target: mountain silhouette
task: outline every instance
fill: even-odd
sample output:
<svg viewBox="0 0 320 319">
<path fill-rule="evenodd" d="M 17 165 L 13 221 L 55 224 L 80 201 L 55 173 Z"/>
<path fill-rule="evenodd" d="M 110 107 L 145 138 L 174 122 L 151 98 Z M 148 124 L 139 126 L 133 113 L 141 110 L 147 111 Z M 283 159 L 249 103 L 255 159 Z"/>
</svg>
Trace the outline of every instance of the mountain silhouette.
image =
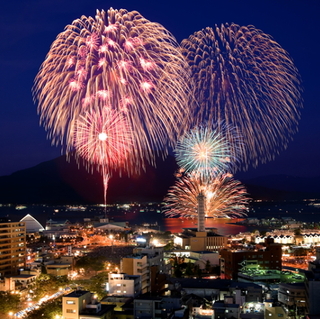
<svg viewBox="0 0 320 319">
<path fill-rule="evenodd" d="M 25 204 L 46 204 L 50 205 L 63 204 L 96 204 L 104 202 L 103 185 L 101 173 L 97 171 L 89 172 L 84 165 L 78 163 L 72 156 L 68 161 L 65 155 L 52 160 L 44 162 L 34 167 L 18 171 L 10 175 L 0 177 L 0 203 Z M 178 168 L 174 156 L 168 156 L 165 160 L 157 159 L 155 167 L 148 165 L 140 174 L 124 175 L 114 174 L 110 180 L 107 193 L 107 203 L 145 202 L 152 201 L 159 202 L 163 200 L 169 188 L 175 181 L 174 175 Z M 309 198 L 320 198 L 320 189 L 319 178 L 305 178 L 282 175 L 272 175 L 241 181 L 246 187 L 251 198 L 267 200 L 287 200 Z"/>
<path fill-rule="evenodd" d="M 0 203 L 24 203 L 28 204 L 33 203 L 58 204 L 95 204 L 104 202 L 103 185 L 102 177 L 101 173 L 95 170 L 89 173 L 84 165 L 80 164 L 72 157 L 67 160 L 64 155 L 53 160 L 44 162 L 34 167 L 18 171 L 10 175 L 0 177 Z M 169 186 L 173 184 L 175 179 L 174 173 L 178 167 L 173 156 L 169 156 L 164 160 L 157 159 L 156 167 L 147 164 L 144 171 L 139 174 L 131 174 L 130 176 L 115 174 L 110 178 L 107 194 L 107 203 L 114 203 L 140 201 L 162 201 L 167 191 Z"/>
</svg>

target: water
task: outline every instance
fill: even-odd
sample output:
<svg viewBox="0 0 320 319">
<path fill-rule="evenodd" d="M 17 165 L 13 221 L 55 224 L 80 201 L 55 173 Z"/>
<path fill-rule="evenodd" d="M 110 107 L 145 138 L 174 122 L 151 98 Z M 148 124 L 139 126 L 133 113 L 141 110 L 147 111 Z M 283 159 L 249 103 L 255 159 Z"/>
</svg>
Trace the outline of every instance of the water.
<svg viewBox="0 0 320 319">
<path fill-rule="evenodd" d="M 139 206 L 130 207 L 130 209 L 116 208 L 109 209 L 108 214 L 111 221 L 127 221 L 131 225 L 141 225 L 142 223 L 157 224 L 156 228 L 162 231 L 170 231 L 173 233 L 181 232 L 185 228 L 197 228 L 196 220 L 185 219 L 181 218 L 165 218 L 163 214 L 156 212 L 160 210 L 160 205 L 156 204 L 155 205 Z M 273 218 L 292 217 L 298 221 L 320 223 L 320 206 L 315 206 L 313 201 L 294 201 L 272 202 L 252 202 L 248 213 L 248 217 L 267 218 Z M 31 205 L 24 209 L 18 210 L 13 206 L 4 206 L 0 207 L 0 217 L 6 216 L 13 220 L 18 220 L 29 214 L 36 218 L 44 227 L 46 222 L 50 218 L 57 221 L 68 220 L 72 222 L 83 222 L 84 217 L 104 216 L 104 208 L 96 206 L 87 207 L 85 211 L 67 211 L 65 206 L 61 206 Z M 253 227 L 232 224 L 240 220 L 220 219 L 206 219 L 206 227 L 216 228 L 218 233 L 222 235 L 234 235 L 240 232 L 251 231 Z"/>
</svg>

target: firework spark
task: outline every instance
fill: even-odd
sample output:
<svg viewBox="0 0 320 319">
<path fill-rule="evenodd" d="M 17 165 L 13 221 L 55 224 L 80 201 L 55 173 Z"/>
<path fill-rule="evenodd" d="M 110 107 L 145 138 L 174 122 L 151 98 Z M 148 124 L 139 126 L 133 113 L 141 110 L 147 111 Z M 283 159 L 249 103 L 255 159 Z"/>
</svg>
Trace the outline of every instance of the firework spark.
<svg viewBox="0 0 320 319">
<path fill-rule="evenodd" d="M 130 158 L 132 153 L 134 153 L 133 143 L 131 139 L 131 129 L 126 119 L 122 113 L 117 113 L 109 108 L 103 108 L 105 109 L 88 112 L 84 116 L 80 116 L 76 123 L 76 130 L 74 144 L 76 154 L 82 158 L 86 159 L 90 163 L 100 166 L 105 166 L 110 170 L 119 168 L 120 169 L 128 170 L 130 165 Z"/>
<path fill-rule="evenodd" d="M 134 165 L 133 170 L 137 171 L 143 166 L 144 159 L 154 164 L 155 155 L 166 154 L 168 147 L 173 146 L 190 118 L 189 109 L 185 107 L 188 99 L 187 91 L 188 67 L 175 39 L 163 26 L 149 21 L 135 11 L 117 10 L 111 8 L 107 11 L 97 11 L 95 18 L 83 16 L 66 27 L 64 32 L 60 33 L 51 46 L 50 50 L 37 75 L 33 89 L 34 98 L 38 101 L 38 111 L 40 115 L 40 122 L 45 128 L 53 144 L 61 144 L 68 154 L 76 150 L 76 155 L 82 157 L 92 165 L 108 166 L 108 170 L 117 169 L 118 162 L 121 166 L 130 156 L 126 171 L 130 171 L 129 163 Z M 113 118 L 114 114 L 130 130 L 124 130 L 126 138 L 112 139 L 113 144 L 106 148 L 95 136 L 97 127 L 104 127 L 106 118 L 105 108 L 110 108 L 112 112 L 107 114 Z M 126 143 L 128 135 L 130 135 L 130 142 Z M 93 123 L 95 128 L 87 127 Z M 127 148 L 128 144 L 135 146 Z"/>
<path fill-rule="evenodd" d="M 80 116 L 76 123 L 74 144 L 76 156 L 84 159 L 91 165 L 95 165 L 97 169 L 101 171 L 103 175 L 104 193 L 104 200 L 106 203 L 106 193 L 110 176 L 115 169 L 126 172 L 130 172 L 132 165 L 131 161 L 134 153 L 133 143 L 131 137 L 131 129 L 122 113 L 118 113 L 110 108 L 104 108 L 100 110 L 88 112 L 84 116 Z"/>
<path fill-rule="evenodd" d="M 202 193 L 205 197 L 205 213 L 206 217 L 225 218 L 236 217 L 240 217 L 244 216 L 248 206 L 249 199 L 245 187 L 238 181 L 233 179 L 231 174 L 221 174 L 208 180 L 204 183 L 196 176 L 190 174 L 186 174 L 177 180 L 175 185 L 169 189 L 169 191 L 165 199 L 165 206 L 164 211 L 167 216 L 171 217 L 178 216 L 186 218 L 198 218 L 198 196 Z"/>
<path fill-rule="evenodd" d="M 297 69 L 286 51 L 268 35 L 252 26 L 241 27 L 235 24 L 227 24 L 211 28 L 207 28 L 195 33 L 181 43 L 183 53 L 192 69 L 194 94 L 195 99 L 200 106 L 197 116 L 199 123 L 206 121 L 217 123 L 223 121 L 227 124 L 237 128 L 245 143 L 241 145 L 243 159 L 242 168 L 246 169 L 249 164 L 256 166 L 260 162 L 265 162 L 274 158 L 275 153 L 286 147 L 288 142 L 297 129 L 297 124 L 302 106 L 300 79 Z"/>
<path fill-rule="evenodd" d="M 201 178 L 210 178 L 210 176 L 229 171 L 234 167 L 237 162 L 236 154 L 234 154 L 236 147 L 240 145 L 240 140 L 232 129 L 225 126 L 221 129 L 210 129 L 206 127 L 199 126 L 186 133 L 178 142 L 175 150 L 175 154 L 178 165 L 186 171 L 186 172 L 198 174 Z M 226 138 L 232 136 L 232 140 L 234 147 L 231 147 L 231 142 Z"/>
</svg>

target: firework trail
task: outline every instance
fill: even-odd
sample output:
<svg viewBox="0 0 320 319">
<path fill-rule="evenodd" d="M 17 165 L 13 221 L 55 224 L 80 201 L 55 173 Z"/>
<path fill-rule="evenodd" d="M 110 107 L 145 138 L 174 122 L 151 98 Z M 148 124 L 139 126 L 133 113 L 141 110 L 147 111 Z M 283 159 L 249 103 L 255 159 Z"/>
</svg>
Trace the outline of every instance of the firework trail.
<svg viewBox="0 0 320 319">
<path fill-rule="evenodd" d="M 183 53 L 192 69 L 194 96 L 199 106 L 196 116 L 200 124 L 208 120 L 214 123 L 224 123 L 237 128 L 245 143 L 241 144 L 242 154 L 242 168 L 246 169 L 250 163 L 254 166 L 270 160 L 281 150 L 286 147 L 288 142 L 296 131 L 302 105 L 300 77 L 296 68 L 288 53 L 268 35 L 250 25 L 241 27 L 235 24 L 228 24 L 204 29 L 195 33 L 181 43 Z"/>
<path fill-rule="evenodd" d="M 133 143 L 131 139 L 131 129 L 122 113 L 118 113 L 110 108 L 105 107 L 101 110 L 92 110 L 91 113 L 86 113 L 77 120 L 75 128 L 75 142 L 74 144 L 76 155 L 87 160 L 91 165 L 95 165 L 98 169 L 102 171 L 104 188 L 104 200 L 106 203 L 106 192 L 112 169 L 113 170 L 117 169 L 121 171 L 129 172 L 132 164 L 130 161 L 132 152 L 134 152 Z"/>
<path fill-rule="evenodd" d="M 166 155 L 168 147 L 172 147 L 190 119 L 190 109 L 186 107 L 188 99 L 187 71 L 188 67 L 175 39 L 163 26 L 149 21 L 135 11 L 117 10 L 111 8 L 107 11 L 97 11 L 95 18 L 83 16 L 67 26 L 63 32 L 59 34 L 53 43 L 36 77 L 33 92 L 34 98 L 38 103 L 38 111 L 40 115 L 40 123 L 48 131 L 48 136 L 56 146 L 61 144 L 68 154 L 75 152 L 77 157 L 85 159 L 90 167 L 101 166 L 105 179 L 112 169 L 118 169 L 118 164 L 129 173 L 133 171 L 137 172 L 144 167 L 144 159 L 154 165 L 156 155 Z M 103 121 L 114 123 L 109 119 L 117 117 L 119 128 L 125 126 L 124 136 L 108 140 L 108 147 L 101 145 L 101 136 L 97 138 L 96 134 L 99 126 L 104 127 Z M 89 128 L 92 123 L 94 128 Z"/>
<path fill-rule="evenodd" d="M 205 197 L 205 213 L 206 217 L 225 218 L 236 217 L 240 217 L 244 216 L 247 209 L 249 199 L 245 187 L 238 181 L 233 179 L 231 174 L 221 174 L 208 180 L 203 183 L 198 177 L 191 174 L 186 174 L 178 179 L 173 187 L 171 187 L 165 199 L 165 206 L 164 211 L 167 216 L 172 217 L 178 216 L 186 218 L 197 218 L 198 214 L 197 210 L 198 206 L 198 195 L 202 193 Z"/>
<path fill-rule="evenodd" d="M 229 172 L 235 167 L 238 160 L 235 153 L 236 148 L 240 147 L 241 143 L 235 132 L 231 127 L 223 126 L 219 129 L 210 128 L 202 126 L 199 126 L 189 131 L 179 139 L 175 150 L 175 154 L 178 165 L 187 172 L 195 174 L 198 174 L 199 178 L 204 179 L 211 178 L 211 176 L 226 172 Z M 230 141 L 226 138 L 232 136 L 232 145 Z"/>
</svg>

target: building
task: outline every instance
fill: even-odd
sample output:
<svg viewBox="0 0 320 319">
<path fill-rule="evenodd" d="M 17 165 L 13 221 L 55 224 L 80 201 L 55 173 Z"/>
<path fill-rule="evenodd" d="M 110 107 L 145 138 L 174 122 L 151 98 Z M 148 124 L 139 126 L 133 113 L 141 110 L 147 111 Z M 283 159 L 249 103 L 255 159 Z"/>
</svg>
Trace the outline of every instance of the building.
<svg viewBox="0 0 320 319">
<path fill-rule="evenodd" d="M 114 307 L 114 319 L 134 319 L 133 310 L 133 298 L 124 297 L 112 296 L 108 295 L 103 298 L 100 302 L 104 305 L 113 305 Z"/>
<path fill-rule="evenodd" d="M 139 255 L 143 255 L 147 256 L 147 259 L 149 267 L 155 266 L 159 267 L 158 268 L 159 273 L 167 273 L 170 271 L 171 267 L 170 263 L 165 261 L 164 254 L 164 250 L 162 247 L 156 248 L 155 247 L 149 248 L 143 248 L 139 247 L 141 248 L 135 248 L 133 251 L 134 254 Z"/>
<path fill-rule="evenodd" d="M 29 233 L 36 233 L 44 231 L 44 227 L 32 216 L 29 214 L 27 214 L 27 215 L 23 217 L 20 221 L 20 222 L 24 222 L 26 226 L 26 232 Z"/>
<path fill-rule="evenodd" d="M 69 263 L 56 262 L 52 262 L 45 265 L 45 266 L 47 273 L 55 276 L 67 276 L 72 269 L 72 265 Z"/>
<path fill-rule="evenodd" d="M 257 302 L 247 302 L 242 304 L 240 315 L 240 319 L 261 319 L 268 318 L 270 317 L 265 317 L 265 306 L 263 303 Z"/>
<path fill-rule="evenodd" d="M 26 230 L 25 223 L 20 221 L 16 222 L 12 222 L 6 218 L 0 218 L 0 256 L 1 254 L 0 263 L 0 278 L 2 279 L 6 276 L 14 275 L 18 274 L 19 269 L 25 268 L 26 248 Z"/>
<path fill-rule="evenodd" d="M 141 292 L 141 277 L 136 275 L 129 275 L 122 273 L 119 274 L 115 273 L 109 273 L 108 280 L 107 290 L 110 296 L 129 297 L 137 297 Z"/>
<path fill-rule="evenodd" d="M 130 275 L 137 275 L 141 276 L 141 292 L 144 293 L 150 292 L 151 288 L 151 268 L 157 266 L 157 273 L 167 273 L 170 268 L 170 264 L 165 262 L 164 257 L 164 252 L 163 248 L 138 248 L 134 250 L 132 255 L 122 258 L 120 264 L 120 268 L 121 272 Z"/>
<path fill-rule="evenodd" d="M 153 319 L 162 318 L 162 309 L 161 304 L 162 298 L 160 297 L 156 297 L 145 294 L 138 297 L 134 299 L 134 318 L 139 319 Z"/>
<path fill-rule="evenodd" d="M 148 263 L 148 259 L 146 255 L 130 255 L 132 256 L 125 257 L 121 259 L 120 266 L 121 273 L 125 273 L 129 275 L 137 275 L 141 276 L 141 289 L 142 293 L 145 293 L 149 291 L 150 271 Z"/>
<path fill-rule="evenodd" d="M 281 245 L 273 243 L 273 240 L 266 240 L 265 246 L 260 249 L 233 250 L 224 249 L 220 251 L 220 266 L 221 278 L 226 279 L 238 279 L 238 273 L 242 268 L 251 264 L 255 267 L 259 266 L 260 269 L 267 269 L 282 270 L 282 252 Z"/>
<path fill-rule="evenodd" d="M 306 304 L 306 313 L 312 316 L 316 316 L 316 315 L 320 317 L 320 305 L 319 301 L 320 289 L 320 250 L 318 248 L 316 254 L 317 259 L 309 264 L 309 270 L 305 272 L 305 276 Z"/>
<path fill-rule="evenodd" d="M 214 314 L 214 318 L 224 319 L 231 318 L 239 318 L 240 309 L 240 305 L 234 303 L 234 298 L 231 296 L 224 296 L 224 300 L 219 301 L 215 301 L 212 307 L 212 309 Z M 209 311 L 209 310 L 210 309 L 206 310 Z"/>
<path fill-rule="evenodd" d="M 215 251 L 214 252 L 208 251 L 194 251 L 180 250 L 176 249 L 173 251 L 168 251 L 165 255 L 166 258 L 170 259 L 173 255 L 177 257 L 183 258 L 186 263 L 190 262 L 196 264 L 194 265 L 198 265 L 200 269 L 204 270 L 208 262 L 211 266 L 219 266 L 219 253 Z"/>
<path fill-rule="evenodd" d="M 303 283 L 295 283 L 291 284 L 281 283 L 279 284 L 278 297 L 278 301 L 282 303 L 284 306 L 290 310 L 294 311 L 296 313 L 300 316 L 305 314 L 306 308 L 306 295 L 305 284 Z"/>
<path fill-rule="evenodd" d="M 110 319 L 114 318 L 114 306 L 110 305 L 103 305 L 97 301 L 94 295 L 88 291 L 78 290 L 70 293 L 62 298 L 62 317 L 65 319 L 86 319 L 90 318 L 105 319 Z"/>
<path fill-rule="evenodd" d="M 197 251 L 217 251 L 227 246 L 227 237 L 218 234 L 212 229 L 208 229 L 204 231 L 199 231 L 196 229 L 190 228 L 185 230 L 180 234 L 175 235 L 174 241 L 175 245 L 180 246 L 182 250 Z"/>
<path fill-rule="evenodd" d="M 282 318 L 286 318 L 288 317 L 288 313 L 286 308 L 281 304 L 278 302 L 264 302 L 265 310 L 264 318 L 277 319 L 280 317 Z"/>
</svg>

